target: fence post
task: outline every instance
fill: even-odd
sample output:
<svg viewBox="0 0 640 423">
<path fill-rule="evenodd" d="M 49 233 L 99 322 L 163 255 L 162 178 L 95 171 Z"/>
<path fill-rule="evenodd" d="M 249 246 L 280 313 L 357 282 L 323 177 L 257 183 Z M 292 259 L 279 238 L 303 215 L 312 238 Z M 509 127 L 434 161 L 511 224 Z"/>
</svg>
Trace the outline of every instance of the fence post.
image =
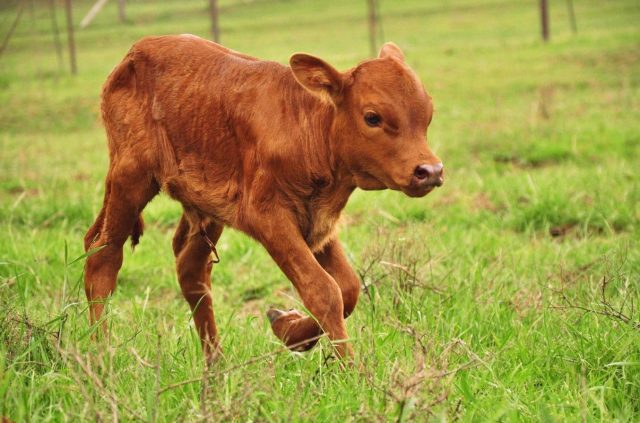
<svg viewBox="0 0 640 423">
<path fill-rule="evenodd" d="M 60 33 L 57 21 L 56 15 L 55 4 L 55 0 L 49 0 L 49 5 L 51 17 L 51 21 L 53 34 L 53 39 L 56 51 L 58 67 L 60 71 L 63 66 L 63 60 L 62 45 L 60 37 Z"/>
<path fill-rule="evenodd" d="M 72 16 L 72 0 L 65 0 L 66 15 L 67 25 L 68 43 L 70 59 L 71 71 L 73 75 L 77 75 L 76 49 L 75 45 L 73 25 Z"/>
<path fill-rule="evenodd" d="M 571 23 L 572 31 L 575 35 L 577 32 L 577 26 L 575 14 L 573 4 L 573 0 L 567 0 L 567 5 L 569 14 L 569 18 Z"/>
<path fill-rule="evenodd" d="M 118 11 L 119 21 L 122 23 L 126 22 L 125 4 L 125 0 L 118 0 Z"/>
<path fill-rule="evenodd" d="M 542 38 L 546 43 L 549 39 L 549 23 L 548 4 L 548 0 L 540 0 L 541 25 L 542 33 Z"/>
<path fill-rule="evenodd" d="M 24 6 L 24 0 L 21 0 L 18 4 L 18 9 L 17 14 L 14 20 L 11 25 L 9 30 L 5 37 L 0 46 L 0 56 L 1 56 L 8 44 L 17 26 L 23 12 Z"/>
<path fill-rule="evenodd" d="M 218 7 L 217 0 L 209 0 L 211 20 L 211 24 L 213 39 L 216 43 L 220 43 L 220 34 L 218 22 Z"/>
</svg>

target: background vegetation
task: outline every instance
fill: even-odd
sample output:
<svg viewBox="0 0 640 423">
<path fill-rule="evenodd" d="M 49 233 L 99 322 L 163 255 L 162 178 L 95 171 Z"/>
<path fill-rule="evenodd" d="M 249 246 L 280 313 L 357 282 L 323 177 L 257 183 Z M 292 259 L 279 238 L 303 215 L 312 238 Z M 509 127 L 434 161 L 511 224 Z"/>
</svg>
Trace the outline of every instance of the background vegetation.
<svg viewBox="0 0 640 423">
<path fill-rule="evenodd" d="M 105 138 L 98 116 L 100 84 L 133 42 L 144 35 L 187 32 L 209 37 L 209 22 L 205 1 L 128 1 L 128 24 L 119 24 L 113 0 L 87 29 L 77 32 L 79 75 L 72 78 L 56 61 L 47 2 L 33 2 L 0 61 L 0 414 L 16 421 L 136 420 L 157 421 L 239 420 L 244 421 L 462 420 L 467 421 L 637 421 L 640 411 L 640 223 L 640 4 L 635 0 L 575 1 L 579 33 L 572 35 L 564 2 L 551 2 L 552 40 L 546 45 L 540 41 L 537 3 L 494 0 L 382 1 L 381 11 L 385 39 L 398 43 L 434 98 L 437 111 L 429 135 L 431 144 L 446 164 L 446 184 L 424 199 L 412 200 L 396 192 L 356 192 L 348 206 L 341 235 L 353 263 L 363 277 L 363 296 L 348 325 L 360 366 L 343 372 L 332 359 L 326 342 L 307 354 L 285 353 L 271 333 L 264 314 L 269 305 L 296 306 L 297 300 L 288 282 L 256 242 L 228 229 L 218 245 L 223 262 L 214 268 L 213 293 L 225 356 L 209 374 L 204 373 L 199 344 L 174 274 L 171 237 L 182 209 L 163 195 L 146 208 L 147 232 L 133 255 L 128 251 L 109 310 L 110 340 L 98 344 L 91 342 L 82 283 L 82 238 L 100 206 L 107 158 Z M 366 58 L 368 50 L 365 1 L 245 1 L 221 0 L 222 43 L 236 50 L 284 63 L 295 50 L 317 54 L 343 70 Z M 0 34 L 5 34 L 16 10 L 9 3 L 0 7 Z M 91 5 L 89 0 L 74 2 L 76 23 Z"/>
</svg>

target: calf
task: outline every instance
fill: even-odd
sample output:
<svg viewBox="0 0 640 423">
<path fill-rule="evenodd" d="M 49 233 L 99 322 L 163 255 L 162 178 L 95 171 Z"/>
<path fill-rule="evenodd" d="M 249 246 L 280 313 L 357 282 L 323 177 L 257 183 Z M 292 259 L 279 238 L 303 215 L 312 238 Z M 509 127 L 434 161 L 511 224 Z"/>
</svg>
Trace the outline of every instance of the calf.
<svg viewBox="0 0 640 423">
<path fill-rule="evenodd" d="M 433 111 L 431 99 L 395 44 L 385 43 L 378 57 L 341 73 L 324 61 L 306 54 L 293 54 L 287 66 L 246 56 L 195 36 L 185 35 L 144 38 L 135 44 L 109 76 L 103 88 L 101 108 L 108 139 L 110 163 L 106 178 L 104 204 L 85 238 L 85 249 L 97 249 L 85 262 L 85 287 L 92 324 L 100 319 L 106 298 L 113 292 L 123 257 L 123 245 L 129 236 L 135 246 L 143 232 L 142 209 L 161 189 L 182 204 L 184 211 L 173 240 L 180 287 L 193 312 L 194 321 L 208 359 L 220 350 L 210 291 L 211 255 L 225 225 L 241 230 L 260 242 L 294 285 L 311 317 L 296 311 L 269 310 L 268 315 L 275 335 L 292 348 L 309 349 L 323 331 L 332 341 L 347 340 L 345 318 L 353 311 L 359 296 L 360 282 L 347 260 L 336 233 L 340 214 L 355 187 L 366 190 L 393 189 L 421 198 L 443 182 L 443 165 L 427 146 L 425 136 Z M 351 346 L 345 342 L 334 343 L 339 356 L 352 356 Z"/>
</svg>

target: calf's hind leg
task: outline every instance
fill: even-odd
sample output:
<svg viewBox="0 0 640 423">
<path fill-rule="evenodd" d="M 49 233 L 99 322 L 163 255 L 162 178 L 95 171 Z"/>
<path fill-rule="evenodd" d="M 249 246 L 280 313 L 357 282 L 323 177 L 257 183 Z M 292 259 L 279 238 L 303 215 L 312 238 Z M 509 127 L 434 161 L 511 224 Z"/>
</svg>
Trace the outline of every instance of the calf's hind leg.
<svg viewBox="0 0 640 423">
<path fill-rule="evenodd" d="M 190 223 L 188 218 L 183 214 L 173 240 L 173 247 L 176 258 L 177 273 L 182 292 L 192 311 L 194 322 L 200 338 L 207 361 L 211 361 L 220 351 L 218 338 L 213 309 L 210 280 L 212 267 L 211 254 L 211 248 L 197 223 Z M 204 229 L 208 238 L 212 243 L 216 244 L 223 230 L 223 226 L 212 222 Z"/>
<path fill-rule="evenodd" d="M 158 193 L 158 187 L 152 177 L 141 168 L 135 166 L 127 167 L 121 166 L 112 168 L 107 179 L 105 189 L 106 193 L 102 210 L 85 238 L 85 248 L 101 248 L 96 252 L 89 256 L 85 264 L 85 292 L 89 302 L 90 320 L 91 324 L 97 323 L 102 315 L 105 300 L 109 297 L 115 288 L 117 276 L 123 260 L 123 245 L 128 237 L 135 231 L 135 227 L 138 223 L 140 214 L 145 206 Z M 107 329 L 105 324 L 102 329 Z"/>
</svg>

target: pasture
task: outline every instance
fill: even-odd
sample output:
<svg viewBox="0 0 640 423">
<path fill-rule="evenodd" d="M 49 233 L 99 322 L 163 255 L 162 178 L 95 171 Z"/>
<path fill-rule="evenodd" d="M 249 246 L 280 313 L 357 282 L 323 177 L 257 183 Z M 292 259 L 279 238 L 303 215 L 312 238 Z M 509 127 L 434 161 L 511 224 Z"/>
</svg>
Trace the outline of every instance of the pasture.
<svg viewBox="0 0 640 423">
<path fill-rule="evenodd" d="M 93 343 L 82 281 L 84 259 L 81 239 L 100 208 L 107 161 L 106 138 L 98 116 L 101 84 L 134 41 L 144 36 L 183 32 L 210 37 L 206 1 L 127 1 L 128 23 L 119 24 L 113 0 L 87 29 L 76 31 L 79 75 L 69 76 L 66 59 L 61 70 L 53 46 L 47 2 L 37 1 L 27 10 L 0 61 L 0 415 L 15 421 L 427 421 L 638 421 L 640 413 L 640 5 L 636 0 L 575 0 L 578 34 L 571 33 L 565 2 L 551 2 L 551 42 L 540 41 L 537 2 L 382 0 L 381 11 L 384 38 L 398 43 L 434 100 L 436 110 L 428 142 L 446 165 L 445 185 L 422 199 L 411 199 L 396 191 L 355 192 L 346 208 L 340 237 L 363 282 L 361 301 L 347 322 L 358 364 L 344 371 L 333 358 L 326 338 L 310 353 L 288 353 L 274 337 L 264 314 L 269 306 L 300 307 L 293 288 L 259 244 L 236 231 L 225 230 L 218 246 L 222 263 L 214 265 L 212 289 L 224 356 L 209 372 L 204 369 L 199 340 L 177 282 L 171 240 L 182 208 L 163 194 L 145 209 L 146 232 L 134 253 L 127 248 L 116 291 L 107 308 L 110 338 Z M 343 71 L 368 57 L 365 1 L 259 0 L 220 0 L 221 42 L 234 50 L 283 63 L 298 50 L 317 55 Z M 16 8 L 4 4 L 0 8 L 0 35 L 6 34 Z M 77 24 L 93 1 L 76 1 L 73 18 Z M 63 25 L 62 7 L 58 7 L 58 24 Z"/>
</svg>

